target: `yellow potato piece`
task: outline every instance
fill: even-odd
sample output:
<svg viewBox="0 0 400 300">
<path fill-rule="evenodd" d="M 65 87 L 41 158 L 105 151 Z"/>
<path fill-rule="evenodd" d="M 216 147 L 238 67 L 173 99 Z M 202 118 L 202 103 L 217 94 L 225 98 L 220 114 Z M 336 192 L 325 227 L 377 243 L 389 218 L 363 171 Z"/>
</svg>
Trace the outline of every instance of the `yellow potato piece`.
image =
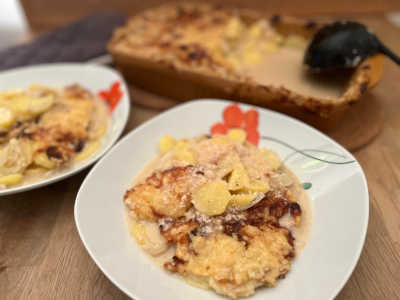
<svg viewBox="0 0 400 300">
<path fill-rule="evenodd" d="M 48 157 L 46 153 L 42 152 L 35 156 L 34 161 L 35 164 L 42 167 L 49 169 L 55 168 L 56 167 L 56 163 L 48 158 Z"/>
<path fill-rule="evenodd" d="M 227 188 L 226 182 L 219 180 L 209 182 L 201 186 L 195 190 L 192 196 L 192 201 L 196 209 L 200 212 L 207 215 L 212 216 L 221 214 L 225 211 L 227 206 L 230 201 L 231 196 Z"/>
<path fill-rule="evenodd" d="M 25 94 L 18 97 L 14 97 L 16 98 L 9 102 L 10 107 L 14 110 L 14 111 L 18 118 L 19 117 L 24 114 L 27 114 L 29 109 L 30 103 L 32 100 L 29 96 L 28 98 Z"/>
<path fill-rule="evenodd" d="M 258 22 L 254 24 L 249 28 L 249 36 L 254 39 L 256 39 L 260 37 L 263 32 L 262 24 Z"/>
<path fill-rule="evenodd" d="M 36 176 L 44 173 L 49 170 L 47 168 L 39 167 L 29 167 L 29 168 L 25 170 L 24 174 L 28 176 L 30 175 L 32 176 Z"/>
<path fill-rule="evenodd" d="M 235 39 L 239 38 L 242 34 L 244 30 L 244 25 L 242 21 L 239 18 L 235 17 L 230 20 L 226 26 L 225 32 L 225 36 L 229 39 Z"/>
<path fill-rule="evenodd" d="M 14 98 L 6 103 L 6 106 L 11 109 L 14 113 L 16 119 L 22 121 L 26 121 L 31 119 L 41 114 L 50 109 L 54 102 L 54 96 L 50 95 L 39 98 L 32 97 L 25 94 L 21 94 L 20 96 Z"/>
<path fill-rule="evenodd" d="M 29 104 L 28 109 L 28 113 L 32 114 L 33 115 L 38 115 L 46 111 L 53 105 L 54 101 L 53 97 L 49 95 L 49 96 L 44 97 L 35 99 L 35 98 L 32 99 Z"/>
<path fill-rule="evenodd" d="M 96 142 L 89 143 L 85 145 L 84 149 L 75 157 L 75 161 L 81 161 L 86 159 L 90 156 L 99 148 L 100 144 L 97 140 Z"/>
<path fill-rule="evenodd" d="M 12 110 L 8 108 L 4 107 L 0 107 L 0 127 L 4 127 L 7 128 L 11 126 L 14 122 L 15 120 L 15 116 Z"/>
<path fill-rule="evenodd" d="M 264 193 L 268 192 L 270 188 L 268 182 L 266 181 L 259 180 L 255 180 L 251 182 L 248 188 L 248 190 L 252 191 L 253 192 L 259 192 Z"/>
<path fill-rule="evenodd" d="M 229 129 L 228 135 L 229 139 L 233 141 L 237 141 L 243 143 L 246 139 L 246 132 L 244 130 L 240 129 L 231 129 L 230 131 Z"/>
<path fill-rule="evenodd" d="M 186 162 L 190 164 L 195 164 L 196 162 L 196 158 L 194 152 L 190 149 L 189 148 L 188 143 L 184 141 L 178 141 L 175 147 L 175 158 L 178 160 Z"/>
<path fill-rule="evenodd" d="M 168 135 L 164 135 L 160 140 L 159 143 L 159 147 L 161 154 L 164 154 L 168 152 L 175 146 L 177 142 L 176 139 Z"/>
<path fill-rule="evenodd" d="M 239 190 L 245 188 L 247 188 L 250 184 L 250 180 L 247 172 L 241 163 L 238 163 L 234 168 L 229 178 L 228 185 L 229 190 L 234 190 L 232 191 Z"/>
<path fill-rule="evenodd" d="M 10 186 L 14 185 L 18 183 L 22 180 L 23 176 L 23 175 L 18 173 L 16 174 L 12 174 L 0 177 L 0 184 L 7 185 L 5 186 Z"/>
<path fill-rule="evenodd" d="M 148 238 L 147 233 L 145 228 L 142 224 L 138 223 L 135 223 L 131 228 L 131 234 L 140 245 L 141 245 L 145 244 L 148 240 Z"/>
<path fill-rule="evenodd" d="M 99 127 L 96 131 L 91 138 L 95 139 L 104 136 L 106 132 L 107 126 L 103 125 L 104 126 L 99 126 Z"/>
<path fill-rule="evenodd" d="M 256 198 L 257 194 L 258 193 L 240 193 L 242 194 L 237 194 L 231 195 L 230 205 L 237 206 L 247 206 Z"/>
<path fill-rule="evenodd" d="M 15 98 L 20 96 L 24 94 L 24 91 L 21 89 L 11 89 L 0 93 L 0 101 L 4 101 L 13 100 Z"/>
<path fill-rule="evenodd" d="M 28 91 L 31 92 L 38 92 L 47 94 L 51 94 L 55 95 L 56 93 L 56 91 L 55 90 L 43 85 L 37 84 L 31 84 L 30 86 L 29 84 Z"/>
<path fill-rule="evenodd" d="M 217 177 L 222 178 L 226 177 L 228 175 L 233 171 L 234 167 L 238 164 L 240 164 L 240 159 L 237 153 L 235 152 L 231 152 L 223 158 L 222 159 L 218 164 L 218 168 L 216 172 Z"/>
<path fill-rule="evenodd" d="M 281 165 L 281 161 L 278 155 L 274 152 L 270 150 L 266 149 L 261 149 L 262 152 L 266 160 L 268 165 L 270 166 L 272 170 L 277 170 Z"/>
</svg>

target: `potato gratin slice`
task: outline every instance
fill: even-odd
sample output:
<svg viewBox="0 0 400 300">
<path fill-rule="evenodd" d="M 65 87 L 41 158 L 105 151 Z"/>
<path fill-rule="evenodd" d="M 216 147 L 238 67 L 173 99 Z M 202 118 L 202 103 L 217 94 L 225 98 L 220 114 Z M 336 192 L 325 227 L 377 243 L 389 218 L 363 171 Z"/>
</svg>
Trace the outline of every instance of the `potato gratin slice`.
<svg viewBox="0 0 400 300">
<path fill-rule="evenodd" d="M 100 139 L 107 130 L 109 119 L 106 107 L 102 101 L 96 98 L 89 92 L 77 85 L 73 85 L 59 90 L 37 85 L 33 85 L 25 90 L 12 90 L 0 93 L 0 189 L 20 184 L 36 181 L 44 177 L 48 177 L 56 171 L 74 162 L 82 160 L 88 157 L 98 148 Z"/>
<path fill-rule="evenodd" d="M 171 254 L 162 261 L 164 268 L 171 272 L 178 273 L 190 283 L 203 288 L 210 288 L 221 294 L 234 298 L 245 297 L 254 293 L 258 286 L 274 286 L 277 280 L 285 277 L 296 254 L 296 232 L 302 225 L 302 205 L 306 200 L 305 193 L 295 177 L 281 162 L 277 154 L 267 149 L 260 149 L 246 140 L 246 131 L 237 128 L 225 135 L 217 134 L 211 137 L 203 136 L 197 138 L 177 140 L 170 136 L 164 136 L 160 141 L 160 155 L 136 181 L 134 186 L 125 193 L 124 201 L 127 209 L 131 233 L 144 250 L 154 256 L 163 256 L 166 252 Z"/>
</svg>

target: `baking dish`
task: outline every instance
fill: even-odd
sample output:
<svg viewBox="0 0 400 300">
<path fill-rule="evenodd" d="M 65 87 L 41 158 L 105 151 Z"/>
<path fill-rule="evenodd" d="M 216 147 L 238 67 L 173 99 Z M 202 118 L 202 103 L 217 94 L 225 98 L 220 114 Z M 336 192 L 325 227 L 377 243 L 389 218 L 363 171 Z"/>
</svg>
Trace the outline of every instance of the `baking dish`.
<svg viewBox="0 0 400 300">
<path fill-rule="evenodd" d="M 195 98 L 222 98 L 245 102 L 273 109 L 295 117 L 321 129 L 331 128 L 349 107 L 359 101 L 364 93 L 377 84 L 381 77 L 383 66 L 383 57 L 379 55 L 372 56 L 359 65 L 355 71 L 348 76 L 343 92 L 337 97 L 326 98 L 303 94 L 282 86 L 260 83 L 250 79 L 220 62 L 208 46 L 211 40 L 218 40 L 219 29 L 227 24 L 231 18 L 238 18 L 249 25 L 264 19 L 272 29 L 284 37 L 299 36 L 307 40 L 324 24 L 305 19 L 277 16 L 267 17 L 255 11 L 244 9 L 233 9 L 211 4 L 197 3 L 171 3 L 147 10 L 131 18 L 126 25 L 116 30 L 108 47 L 116 66 L 130 83 L 141 88 L 172 98 L 184 101 Z M 194 32 L 184 32 L 196 23 L 199 29 Z M 201 36 L 193 40 L 196 34 Z"/>
</svg>

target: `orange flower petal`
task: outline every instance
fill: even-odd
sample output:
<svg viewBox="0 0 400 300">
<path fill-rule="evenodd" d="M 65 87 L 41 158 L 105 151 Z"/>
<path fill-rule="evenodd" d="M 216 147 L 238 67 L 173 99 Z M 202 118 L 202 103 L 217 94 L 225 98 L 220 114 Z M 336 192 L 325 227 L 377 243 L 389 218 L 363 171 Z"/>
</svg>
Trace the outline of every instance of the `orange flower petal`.
<svg viewBox="0 0 400 300">
<path fill-rule="evenodd" d="M 253 128 L 254 129 L 248 130 L 246 130 L 247 135 L 247 139 L 248 141 L 256 146 L 258 146 L 259 141 L 260 137 L 258 130 Z"/>
<path fill-rule="evenodd" d="M 215 123 L 211 128 L 211 135 L 220 134 L 226 134 L 228 130 L 228 129 L 224 123 L 218 122 L 219 123 Z"/>
<path fill-rule="evenodd" d="M 244 114 L 240 108 L 237 104 L 233 104 L 226 107 L 223 112 L 223 117 L 225 125 L 229 128 L 234 128 L 241 127 L 243 123 L 244 118 Z"/>
<path fill-rule="evenodd" d="M 256 128 L 258 127 L 259 119 L 258 111 L 254 109 L 249 109 L 251 110 L 246 111 L 244 115 L 244 120 L 246 129 L 247 128 Z"/>
</svg>

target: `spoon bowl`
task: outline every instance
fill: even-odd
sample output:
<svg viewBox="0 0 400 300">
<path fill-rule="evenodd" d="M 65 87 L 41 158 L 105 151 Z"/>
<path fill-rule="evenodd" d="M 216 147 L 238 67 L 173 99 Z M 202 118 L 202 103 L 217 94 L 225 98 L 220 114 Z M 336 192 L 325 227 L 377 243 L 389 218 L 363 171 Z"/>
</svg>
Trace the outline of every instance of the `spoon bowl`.
<svg viewBox="0 0 400 300">
<path fill-rule="evenodd" d="M 400 65 L 400 58 L 393 53 L 385 46 L 382 43 L 372 31 L 364 25 L 353 21 L 337 21 L 323 27 L 315 34 L 306 50 L 304 58 L 304 63 L 311 71 L 316 73 L 340 70 L 341 69 L 354 69 L 364 60 L 374 54 L 381 53 L 386 55 Z"/>
</svg>

